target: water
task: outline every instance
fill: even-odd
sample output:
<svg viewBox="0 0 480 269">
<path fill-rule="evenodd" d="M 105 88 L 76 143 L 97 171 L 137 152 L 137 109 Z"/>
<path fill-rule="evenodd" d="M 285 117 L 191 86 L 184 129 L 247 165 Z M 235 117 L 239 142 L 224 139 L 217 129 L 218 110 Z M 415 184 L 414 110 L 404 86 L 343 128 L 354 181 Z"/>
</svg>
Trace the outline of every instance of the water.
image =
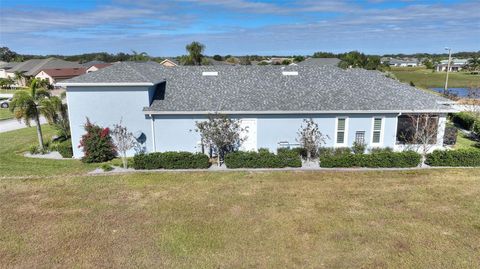
<svg viewBox="0 0 480 269">
<path fill-rule="evenodd" d="M 462 98 L 464 97 L 468 97 L 469 91 L 469 89 L 467 88 L 449 88 L 448 91 L 453 94 L 457 96 Z M 432 88 L 432 90 L 443 94 L 444 88 Z"/>
</svg>

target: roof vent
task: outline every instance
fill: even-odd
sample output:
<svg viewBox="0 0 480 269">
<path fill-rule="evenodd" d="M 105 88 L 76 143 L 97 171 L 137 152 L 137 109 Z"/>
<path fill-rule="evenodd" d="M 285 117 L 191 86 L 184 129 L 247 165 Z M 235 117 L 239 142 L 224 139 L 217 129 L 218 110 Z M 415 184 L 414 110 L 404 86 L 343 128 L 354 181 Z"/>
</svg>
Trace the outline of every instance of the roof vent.
<svg viewBox="0 0 480 269">
<path fill-rule="evenodd" d="M 298 76 L 298 72 L 296 71 L 282 71 L 282 75 L 287 76 Z"/>
<path fill-rule="evenodd" d="M 218 72 L 202 72 L 202 76 L 218 76 Z"/>
</svg>

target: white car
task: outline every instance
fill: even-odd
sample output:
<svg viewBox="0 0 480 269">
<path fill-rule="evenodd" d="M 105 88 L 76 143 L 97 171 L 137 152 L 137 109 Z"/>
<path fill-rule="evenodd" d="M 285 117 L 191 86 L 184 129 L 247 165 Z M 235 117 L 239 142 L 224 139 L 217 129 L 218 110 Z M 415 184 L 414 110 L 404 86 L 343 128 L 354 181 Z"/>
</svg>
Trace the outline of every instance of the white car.
<svg viewBox="0 0 480 269">
<path fill-rule="evenodd" d="M 0 100 L 0 107 L 3 108 L 8 108 L 10 103 L 12 100 L 12 98 L 8 98 L 10 99 Z"/>
</svg>

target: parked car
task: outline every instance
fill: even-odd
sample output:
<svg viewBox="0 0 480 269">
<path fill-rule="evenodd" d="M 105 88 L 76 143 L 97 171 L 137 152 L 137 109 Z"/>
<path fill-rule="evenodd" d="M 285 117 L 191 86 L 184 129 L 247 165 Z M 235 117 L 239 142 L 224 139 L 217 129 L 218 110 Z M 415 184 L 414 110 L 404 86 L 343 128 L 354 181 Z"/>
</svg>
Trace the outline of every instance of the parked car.
<svg viewBox="0 0 480 269">
<path fill-rule="evenodd" d="M 0 107 L 3 108 L 8 108 L 10 103 L 12 100 L 12 98 L 7 98 L 9 99 L 1 100 L 0 101 Z"/>
</svg>

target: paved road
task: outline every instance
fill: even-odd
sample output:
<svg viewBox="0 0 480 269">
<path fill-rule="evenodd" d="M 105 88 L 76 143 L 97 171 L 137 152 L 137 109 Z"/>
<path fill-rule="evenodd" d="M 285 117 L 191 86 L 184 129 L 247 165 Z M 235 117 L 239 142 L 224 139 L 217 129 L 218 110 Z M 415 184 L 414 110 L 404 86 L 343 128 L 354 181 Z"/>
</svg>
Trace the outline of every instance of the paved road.
<svg viewBox="0 0 480 269">
<path fill-rule="evenodd" d="M 25 122 L 22 121 L 20 122 L 14 119 L 10 119 L 12 120 L 1 120 L 0 123 L 0 133 L 19 129 L 28 127 L 23 123 Z M 40 119 L 41 124 L 43 124 L 47 123 L 46 119 L 42 117 Z M 29 128 L 35 128 L 35 124 L 33 120 L 31 123 L 31 127 Z"/>
</svg>

